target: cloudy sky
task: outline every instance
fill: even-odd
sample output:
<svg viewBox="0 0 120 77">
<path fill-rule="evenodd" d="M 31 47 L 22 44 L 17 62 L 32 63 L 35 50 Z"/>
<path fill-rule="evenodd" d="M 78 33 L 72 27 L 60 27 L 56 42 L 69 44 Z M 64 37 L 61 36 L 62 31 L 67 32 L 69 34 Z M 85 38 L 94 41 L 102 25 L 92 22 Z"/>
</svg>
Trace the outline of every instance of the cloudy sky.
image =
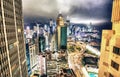
<svg viewBox="0 0 120 77">
<path fill-rule="evenodd" d="M 44 21 L 51 18 L 56 19 L 57 16 L 60 11 L 63 15 L 65 19 L 68 16 L 69 19 L 73 22 L 79 23 L 84 22 L 99 22 L 110 21 L 111 15 L 112 4 L 112 0 L 23 0 L 23 8 L 24 18 L 25 22 L 31 22 L 40 21 Z"/>
</svg>

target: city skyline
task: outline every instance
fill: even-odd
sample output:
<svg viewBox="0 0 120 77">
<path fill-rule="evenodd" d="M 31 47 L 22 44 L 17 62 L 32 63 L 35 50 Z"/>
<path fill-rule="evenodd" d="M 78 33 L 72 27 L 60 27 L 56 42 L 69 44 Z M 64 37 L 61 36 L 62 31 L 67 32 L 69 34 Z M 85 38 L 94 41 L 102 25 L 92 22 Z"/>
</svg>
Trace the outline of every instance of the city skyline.
<svg viewBox="0 0 120 77">
<path fill-rule="evenodd" d="M 120 20 L 120 0 L 63 0 L 51 0 L 53 1 L 47 0 L 0 0 L 0 77 L 120 77 Z"/>
</svg>

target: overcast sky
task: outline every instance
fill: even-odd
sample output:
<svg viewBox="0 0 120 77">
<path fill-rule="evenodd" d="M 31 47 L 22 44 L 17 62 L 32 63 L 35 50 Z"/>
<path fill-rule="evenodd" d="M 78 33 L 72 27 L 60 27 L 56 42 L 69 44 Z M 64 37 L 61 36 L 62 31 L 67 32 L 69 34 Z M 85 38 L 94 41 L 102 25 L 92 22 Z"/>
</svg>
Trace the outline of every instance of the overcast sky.
<svg viewBox="0 0 120 77">
<path fill-rule="evenodd" d="M 89 22 L 91 21 L 96 22 L 101 21 L 99 22 L 110 21 L 111 15 L 112 0 L 23 0 L 23 8 L 24 18 L 25 22 L 40 21 L 43 19 L 44 20 L 52 18 L 56 19 L 57 16 L 60 11 L 63 15 L 65 19 L 68 16 L 71 21 L 74 22 Z"/>
</svg>

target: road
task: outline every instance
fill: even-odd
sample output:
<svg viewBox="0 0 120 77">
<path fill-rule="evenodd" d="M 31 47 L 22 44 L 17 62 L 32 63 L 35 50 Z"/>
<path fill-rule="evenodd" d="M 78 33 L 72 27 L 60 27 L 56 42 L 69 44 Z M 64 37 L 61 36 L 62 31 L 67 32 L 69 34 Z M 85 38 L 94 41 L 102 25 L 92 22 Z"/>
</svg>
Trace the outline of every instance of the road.
<svg viewBox="0 0 120 77">
<path fill-rule="evenodd" d="M 99 51 L 93 47 L 87 44 L 86 46 L 86 50 L 87 49 L 92 53 L 97 54 L 95 55 L 100 56 L 100 51 Z"/>
<path fill-rule="evenodd" d="M 77 77 L 89 77 L 89 76 L 86 70 L 83 66 L 81 62 L 82 57 L 86 49 L 86 44 L 82 42 L 83 43 L 79 42 L 71 42 L 70 41 L 69 46 L 70 44 L 75 46 L 75 51 L 71 53 L 68 53 L 68 57 L 69 67 L 72 68 L 75 73 Z M 82 49 L 80 51 L 76 49 L 76 47 L 80 47 Z"/>
<path fill-rule="evenodd" d="M 80 60 L 76 57 L 76 54 L 79 54 L 78 52 L 72 53 L 68 55 L 68 62 L 69 62 L 69 67 L 72 68 L 73 70 L 74 71 L 77 77 L 84 77 L 84 76 L 82 76 L 82 73 L 81 73 L 80 68 L 78 68 L 78 65 L 79 63 L 78 64 L 76 60 Z M 75 60 L 75 59 L 77 59 Z M 80 66 L 79 66 L 80 67 Z"/>
</svg>

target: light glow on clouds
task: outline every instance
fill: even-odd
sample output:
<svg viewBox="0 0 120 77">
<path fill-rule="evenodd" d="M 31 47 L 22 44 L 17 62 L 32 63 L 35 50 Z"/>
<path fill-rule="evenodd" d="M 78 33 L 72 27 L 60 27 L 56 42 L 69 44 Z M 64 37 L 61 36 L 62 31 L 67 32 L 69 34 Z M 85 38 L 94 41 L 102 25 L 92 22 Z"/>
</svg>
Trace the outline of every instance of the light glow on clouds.
<svg viewBox="0 0 120 77">
<path fill-rule="evenodd" d="M 84 20 L 83 18 L 83 20 L 79 18 L 70 18 L 71 23 L 75 23 L 79 24 L 80 23 L 91 24 L 89 23 L 97 24 L 105 22 L 108 22 L 105 20 L 101 20 L 89 19 Z"/>
</svg>

